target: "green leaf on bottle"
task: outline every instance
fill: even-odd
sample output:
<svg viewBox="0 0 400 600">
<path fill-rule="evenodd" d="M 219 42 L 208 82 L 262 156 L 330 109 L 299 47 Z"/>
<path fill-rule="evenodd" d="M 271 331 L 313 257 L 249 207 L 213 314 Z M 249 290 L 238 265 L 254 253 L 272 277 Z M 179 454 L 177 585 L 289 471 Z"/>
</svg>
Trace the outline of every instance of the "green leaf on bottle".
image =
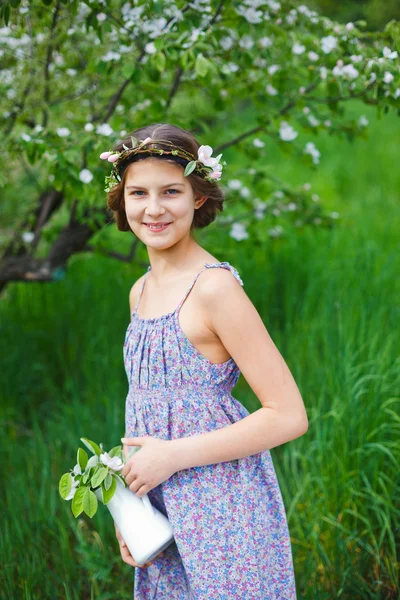
<svg viewBox="0 0 400 600">
<path fill-rule="evenodd" d="M 108 473 L 106 477 L 102 483 L 102 487 L 107 491 L 111 487 L 113 479 L 110 473 Z"/>
<path fill-rule="evenodd" d="M 86 438 L 81 437 L 80 439 L 85 446 L 92 452 L 98 456 L 100 456 L 101 452 L 100 447 L 94 442 Z"/>
<path fill-rule="evenodd" d="M 59 491 L 60 495 L 64 500 L 67 497 L 71 490 L 72 484 L 72 478 L 71 473 L 66 473 L 60 478 L 59 485 Z"/>
<path fill-rule="evenodd" d="M 77 462 L 81 468 L 82 474 L 85 469 L 88 462 L 88 455 L 84 449 L 80 448 L 79 447 L 77 454 Z"/>
<path fill-rule="evenodd" d="M 96 496 L 93 491 L 92 491 L 87 488 L 88 493 L 83 496 L 82 504 L 84 512 L 90 517 L 93 517 L 97 510 L 98 506 L 98 501 Z"/>
<path fill-rule="evenodd" d="M 122 458 L 122 449 L 121 445 L 120 445 L 113 447 L 108 453 L 110 457 L 112 457 L 116 456 L 120 458 Z"/>
<path fill-rule="evenodd" d="M 79 516 L 82 513 L 83 509 L 83 500 L 86 495 L 89 491 L 88 487 L 82 486 L 84 487 L 79 487 L 76 491 L 72 501 L 71 509 L 73 514 L 75 518 Z"/>
<path fill-rule="evenodd" d="M 98 467 L 95 471 L 95 472 L 90 481 L 92 487 L 98 487 L 105 478 L 109 472 L 107 467 Z"/>
<path fill-rule="evenodd" d="M 110 487 L 106 490 L 105 481 L 102 484 L 102 488 L 103 498 L 104 504 L 108 503 L 114 495 L 116 488 L 116 480 L 112 477 L 110 475 L 111 479 L 111 483 Z"/>
</svg>

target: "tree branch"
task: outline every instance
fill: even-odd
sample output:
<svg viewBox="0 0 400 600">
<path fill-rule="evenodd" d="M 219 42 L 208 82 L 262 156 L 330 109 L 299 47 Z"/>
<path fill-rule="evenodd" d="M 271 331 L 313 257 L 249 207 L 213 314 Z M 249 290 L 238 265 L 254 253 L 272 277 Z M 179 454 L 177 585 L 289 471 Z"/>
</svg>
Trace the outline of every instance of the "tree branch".
<svg viewBox="0 0 400 600">
<path fill-rule="evenodd" d="M 65 269 L 68 259 L 74 254 L 81 251 L 86 245 L 91 236 L 106 223 L 109 215 L 105 208 L 101 211 L 92 209 L 85 212 L 84 218 L 87 219 L 93 212 L 100 213 L 102 223 L 95 223 L 94 227 L 86 222 L 79 222 L 75 220 L 70 221 L 66 227 L 62 230 L 50 250 L 47 257 L 38 259 L 26 254 L 19 256 L 9 256 L 2 260 L 0 264 L 0 292 L 8 282 L 13 281 L 37 282 L 52 281 L 57 277 L 55 271 L 61 267 Z"/>
<path fill-rule="evenodd" d="M 125 255 L 126 254 L 118 253 L 118 252 L 95 247 L 91 245 L 87 244 L 80 252 L 96 252 L 109 257 L 119 260 L 123 262 L 131 262 L 135 255 L 137 248 L 139 240 L 137 237 L 132 244 L 129 253 Z"/>
</svg>

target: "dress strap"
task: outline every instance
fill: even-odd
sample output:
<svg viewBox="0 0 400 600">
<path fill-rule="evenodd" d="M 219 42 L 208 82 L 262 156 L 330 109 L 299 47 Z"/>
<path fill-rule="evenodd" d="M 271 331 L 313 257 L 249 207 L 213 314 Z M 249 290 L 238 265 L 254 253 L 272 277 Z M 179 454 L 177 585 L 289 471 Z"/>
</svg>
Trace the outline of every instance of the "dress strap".
<svg viewBox="0 0 400 600">
<path fill-rule="evenodd" d="M 185 294 L 175 311 L 178 312 L 180 308 L 186 299 L 201 273 L 208 268 L 217 267 L 221 267 L 230 270 L 242 286 L 244 285 L 242 280 L 239 275 L 238 271 L 232 266 L 228 262 L 224 261 L 225 262 L 211 263 L 213 264 L 206 263 L 203 269 L 198 273 Z"/>
<path fill-rule="evenodd" d="M 136 312 L 137 309 L 141 298 L 143 293 L 144 286 L 147 278 L 148 272 L 150 271 L 151 267 L 152 266 L 149 266 L 143 278 L 143 280 L 140 292 L 133 312 Z"/>
</svg>

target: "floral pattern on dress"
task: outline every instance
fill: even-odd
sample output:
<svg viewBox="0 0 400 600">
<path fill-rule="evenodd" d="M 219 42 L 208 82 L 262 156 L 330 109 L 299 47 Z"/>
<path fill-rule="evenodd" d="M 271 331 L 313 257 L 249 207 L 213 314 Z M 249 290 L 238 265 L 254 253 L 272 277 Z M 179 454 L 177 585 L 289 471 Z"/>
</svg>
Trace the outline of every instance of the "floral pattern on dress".
<svg viewBox="0 0 400 600">
<path fill-rule="evenodd" d="M 296 594 L 291 545 L 284 504 L 271 455 L 269 450 L 240 459 L 181 470 L 147 493 L 152 504 L 169 519 L 174 535 L 174 542 L 147 568 L 135 568 L 133 596 L 134 600 L 296 600 Z M 182 331 L 178 320 L 179 310 L 202 272 L 208 268 L 221 267 L 230 270 L 240 284 L 244 285 L 237 270 L 226 261 L 206 265 L 197 275 L 176 310 L 156 318 L 145 319 L 136 314 L 146 280 L 146 275 L 126 333 L 123 350 L 124 365 L 129 384 L 125 410 L 126 437 L 152 436 L 167 440 L 200 434 L 227 426 L 247 416 L 250 412 L 230 393 L 240 377 L 240 370 L 232 357 L 222 363 L 213 363 L 198 351 Z"/>
</svg>

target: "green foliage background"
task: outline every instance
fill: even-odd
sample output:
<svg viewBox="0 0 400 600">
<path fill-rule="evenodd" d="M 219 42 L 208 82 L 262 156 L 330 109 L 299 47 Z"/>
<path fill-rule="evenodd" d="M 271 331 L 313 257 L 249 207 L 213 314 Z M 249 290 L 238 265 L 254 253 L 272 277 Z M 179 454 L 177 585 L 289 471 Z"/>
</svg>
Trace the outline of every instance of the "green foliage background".
<svg viewBox="0 0 400 600">
<path fill-rule="evenodd" d="M 394 599 L 398 597 L 399 505 L 399 338 L 397 334 L 399 286 L 399 260 L 397 231 L 392 225 L 399 220 L 399 150 L 394 133 L 399 124 L 394 116 L 377 121 L 374 108 L 366 112 L 371 125 L 369 141 L 346 142 L 323 138 L 319 141 L 323 158 L 319 171 L 293 166 L 278 157 L 270 157 L 277 173 L 295 185 L 307 183 L 340 218 L 336 229 L 288 233 L 284 238 L 271 239 L 267 247 L 254 246 L 251 239 L 222 246 L 206 230 L 200 240 L 221 260 L 227 260 L 239 269 L 248 293 L 297 381 L 309 414 L 309 430 L 303 437 L 271 451 L 280 482 L 289 521 L 299 599 Z M 1 423 L 4 434 L 1 455 L 2 535 L 0 540 L 1 572 L 0 598 L 131 599 L 134 570 L 121 561 L 111 519 L 103 506 L 92 520 L 72 518 L 69 505 L 60 499 L 57 488 L 59 476 L 71 467 L 80 435 L 112 447 L 124 432 L 124 403 L 128 385 L 122 362 L 122 344 L 129 317 L 128 292 L 135 278 L 142 274 L 148 257 L 143 246 L 139 253 L 144 266 L 118 263 L 111 259 L 79 254 L 73 258 L 67 277 L 50 285 L 13 284 L 8 287 L 1 306 Z M 242 377 L 232 393 L 252 412 L 260 405 Z M 119 234 L 113 234 L 116 244 L 122 240 Z"/>
</svg>

